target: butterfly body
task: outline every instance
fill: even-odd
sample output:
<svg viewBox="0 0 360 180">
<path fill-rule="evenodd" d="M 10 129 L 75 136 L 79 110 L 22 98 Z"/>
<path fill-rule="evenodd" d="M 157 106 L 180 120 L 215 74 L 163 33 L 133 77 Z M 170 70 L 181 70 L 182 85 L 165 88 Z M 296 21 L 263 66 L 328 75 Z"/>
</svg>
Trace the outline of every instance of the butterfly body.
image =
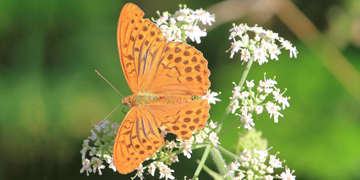
<svg viewBox="0 0 360 180">
<path fill-rule="evenodd" d="M 141 93 L 137 93 L 139 94 L 135 94 L 125 97 L 122 101 L 122 103 L 126 105 L 131 107 L 136 106 L 149 105 L 147 104 L 156 105 L 172 105 L 180 103 L 186 103 L 192 100 L 190 95 L 186 95 L 166 94 L 161 94 Z"/>
<path fill-rule="evenodd" d="M 188 140 L 193 137 L 192 132 L 200 130 L 205 127 L 206 120 L 209 118 L 209 112 L 210 106 L 206 99 L 196 99 L 194 98 L 206 95 L 210 85 L 209 77 L 210 72 L 207 66 L 208 62 L 203 56 L 203 54 L 192 46 L 182 42 L 168 42 L 158 27 L 147 19 L 143 19 L 144 13 L 139 7 L 131 3 L 127 3 L 123 8 L 120 15 L 118 25 L 117 38 L 120 60 L 123 72 L 127 82 L 133 94 L 124 98 L 122 101 L 126 106 L 131 107 L 120 126 L 114 143 L 113 152 L 113 161 L 118 171 L 123 174 L 129 173 L 135 170 L 143 161 L 151 156 L 163 146 L 164 142 L 164 138 L 158 130 L 174 133 L 179 139 Z"/>
</svg>

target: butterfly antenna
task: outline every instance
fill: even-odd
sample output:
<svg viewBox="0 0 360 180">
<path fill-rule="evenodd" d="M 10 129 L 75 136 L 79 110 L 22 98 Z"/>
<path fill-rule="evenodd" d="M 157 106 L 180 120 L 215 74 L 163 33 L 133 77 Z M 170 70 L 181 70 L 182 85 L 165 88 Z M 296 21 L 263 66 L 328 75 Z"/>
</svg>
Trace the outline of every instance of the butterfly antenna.
<svg viewBox="0 0 360 180">
<path fill-rule="evenodd" d="M 120 96 L 124 97 L 110 82 L 104 77 L 96 70 L 94 71 L 107 82 Z"/>
<path fill-rule="evenodd" d="M 109 118 L 110 115 L 116 111 L 116 109 L 120 107 L 121 104 L 122 106 L 122 104 L 121 102 L 118 106 L 117 104 L 117 108 L 116 106 L 113 111 L 108 114 L 105 118 L 95 125 L 95 127 L 96 127 L 102 123 L 104 121 Z"/>
</svg>

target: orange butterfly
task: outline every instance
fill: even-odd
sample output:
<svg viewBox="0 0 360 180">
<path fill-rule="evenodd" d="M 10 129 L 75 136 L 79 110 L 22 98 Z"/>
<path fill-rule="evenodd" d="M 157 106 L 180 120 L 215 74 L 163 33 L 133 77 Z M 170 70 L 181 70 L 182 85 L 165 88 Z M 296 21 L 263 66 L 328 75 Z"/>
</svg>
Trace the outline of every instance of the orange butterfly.
<svg viewBox="0 0 360 180">
<path fill-rule="evenodd" d="M 192 136 L 191 131 L 201 130 L 205 125 L 206 120 L 209 118 L 209 112 L 210 107 L 206 99 L 201 99 L 192 100 L 192 98 L 205 95 L 210 85 L 209 77 L 210 73 L 207 67 L 207 61 L 203 56 L 201 52 L 197 50 L 192 46 L 181 42 L 168 42 L 156 25 L 147 19 L 141 19 L 144 15 L 143 11 L 136 5 L 129 3 L 123 7 L 119 18 L 117 34 L 117 41 L 122 69 L 128 84 L 134 95 L 123 98 L 122 103 L 131 108 L 127 114 L 120 127 L 117 134 L 113 149 L 113 161 L 118 171 L 123 174 L 129 173 L 133 171 L 147 158 L 153 155 L 164 144 L 164 138 L 160 135 L 159 130 L 168 131 L 176 135 L 183 140 L 189 140 Z"/>
</svg>

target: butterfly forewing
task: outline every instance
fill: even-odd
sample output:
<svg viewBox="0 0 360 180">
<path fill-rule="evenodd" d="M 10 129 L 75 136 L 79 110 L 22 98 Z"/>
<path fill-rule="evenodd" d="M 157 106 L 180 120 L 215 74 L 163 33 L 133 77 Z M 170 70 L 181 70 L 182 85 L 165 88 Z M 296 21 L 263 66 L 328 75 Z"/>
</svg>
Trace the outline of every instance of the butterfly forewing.
<svg viewBox="0 0 360 180">
<path fill-rule="evenodd" d="M 134 53 L 135 53 L 133 49 L 135 43 L 134 39 L 136 34 L 135 28 L 144 15 L 143 11 L 134 4 L 126 4 L 123 8 L 120 15 L 118 23 L 117 33 L 117 37 L 118 47 L 121 65 L 126 79 L 129 86 L 133 93 L 137 93 L 138 87 L 138 78 L 137 74 L 138 74 L 135 62 Z"/>
<path fill-rule="evenodd" d="M 207 62 L 204 58 L 201 52 L 197 50 L 192 46 L 179 42 L 169 42 L 166 46 L 160 59 L 160 65 L 156 71 L 151 72 L 151 75 L 154 75 L 154 78 L 149 85 L 149 91 L 155 94 L 171 94 L 190 95 L 193 97 L 202 96 L 206 94 L 210 84 L 209 78 L 210 72 L 207 67 Z"/>
</svg>

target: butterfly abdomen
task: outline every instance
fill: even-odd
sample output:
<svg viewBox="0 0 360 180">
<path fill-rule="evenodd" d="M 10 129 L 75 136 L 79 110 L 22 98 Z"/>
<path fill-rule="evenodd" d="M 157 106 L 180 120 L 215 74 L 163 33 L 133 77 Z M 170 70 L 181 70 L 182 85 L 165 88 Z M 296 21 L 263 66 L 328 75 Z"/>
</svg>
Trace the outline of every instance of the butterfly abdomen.
<svg viewBox="0 0 360 180">
<path fill-rule="evenodd" d="M 124 98 L 122 101 L 123 104 L 134 106 L 145 105 L 149 104 L 154 105 L 171 105 L 175 104 L 184 103 L 191 101 L 191 96 L 189 95 L 184 95 L 164 94 L 158 94 L 144 93 L 140 93 L 138 94 L 134 94 Z"/>
</svg>

